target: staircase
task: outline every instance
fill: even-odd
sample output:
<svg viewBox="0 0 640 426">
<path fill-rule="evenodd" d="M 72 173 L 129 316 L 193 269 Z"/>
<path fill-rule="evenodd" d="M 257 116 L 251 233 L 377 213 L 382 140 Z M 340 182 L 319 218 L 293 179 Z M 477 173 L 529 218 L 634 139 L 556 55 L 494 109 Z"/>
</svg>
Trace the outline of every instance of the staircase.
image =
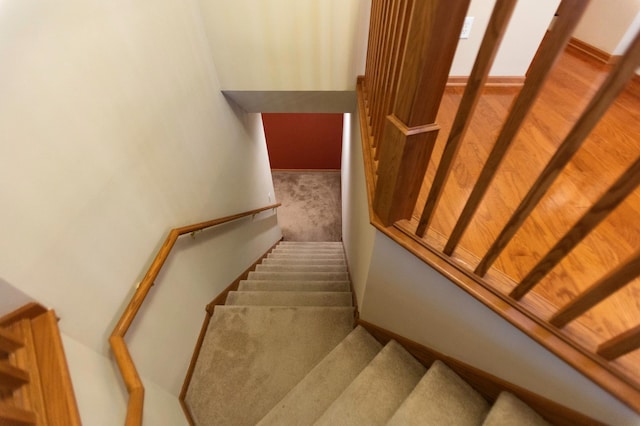
<svg viewBox="0 0 640 426">
<path fill-rule="evenodd" d="M 379 425 L 547 425 L 546 421 L 512 394 L 503 392 L 492 406 L 475 390 L 441 361 L 436 361 L 427 369 L 393 339 L 383 346 L 361 326 L 354 327 L 354 310 L 342 243 L 308 243 L 282 242 L 238 285 L 238 291 L 229 292 L 225 305 L 216 306 L 204 339 L 184 401 L 195 424 L 200 425 Z"/>
</svg>

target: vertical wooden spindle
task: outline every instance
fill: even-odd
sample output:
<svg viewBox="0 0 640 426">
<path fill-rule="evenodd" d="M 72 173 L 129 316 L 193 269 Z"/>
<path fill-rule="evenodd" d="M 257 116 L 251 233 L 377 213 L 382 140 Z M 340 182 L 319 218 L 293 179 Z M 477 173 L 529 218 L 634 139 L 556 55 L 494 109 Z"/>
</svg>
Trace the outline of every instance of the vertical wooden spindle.
<svg viewBox="0 0 640 426">
<path fill-rule="evenodd" d="M 444 254 L 451 255 L 465 232 L 501 163 L 523 122 L 528 112 L 533 105 L 549 73 L 557 59 L 564 50 L 578 21 L 588 3 L 584 0 L 563 0 L 558 9 L 558 18 L 553 28 L 544 39 L 536 56 L 530 67 L 524 86 L 514 102 L 509 115 L 506 120 L 464 208 L 443 250 Z"/>
</svg>

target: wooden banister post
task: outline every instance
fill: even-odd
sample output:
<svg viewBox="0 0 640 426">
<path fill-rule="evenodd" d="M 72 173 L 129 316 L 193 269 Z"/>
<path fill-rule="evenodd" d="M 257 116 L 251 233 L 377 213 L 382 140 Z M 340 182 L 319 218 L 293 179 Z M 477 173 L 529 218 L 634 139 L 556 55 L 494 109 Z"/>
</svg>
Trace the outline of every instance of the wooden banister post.
<svg viewBox="0 0 640 426">
<path fill-rule="evenodd" d="M 464 19 L 470 0 L 433 0 L 428 2 L 419 1 L 413 2 L 409 20 L 406 45 L 400 63 L 401 71 L 392 113 L 387 117 L 382 134 L 381 150 L 379 154 L 378 179 L 374 200 L 374 210 L 382 222 L 388 226 L 401 219 L 410 218 L 414 208 L 439 128 L 435 121 L 444 90 Z"/>
</svg>

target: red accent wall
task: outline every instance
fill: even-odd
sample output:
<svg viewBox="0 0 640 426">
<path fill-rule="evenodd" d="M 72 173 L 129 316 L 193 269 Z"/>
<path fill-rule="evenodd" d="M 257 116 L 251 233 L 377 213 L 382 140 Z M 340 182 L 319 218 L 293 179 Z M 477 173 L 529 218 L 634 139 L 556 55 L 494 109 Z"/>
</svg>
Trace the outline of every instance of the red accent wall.
<svg viewBox="0 0 640 426">
<path fill-rule="evenodd" d="M 341 165 L 342 131 L 343 125 L 343 114 L 289 113 L 263 113 L 262 117 L 271 167 L 273 169 L 340 169 Z"/>
</svg>

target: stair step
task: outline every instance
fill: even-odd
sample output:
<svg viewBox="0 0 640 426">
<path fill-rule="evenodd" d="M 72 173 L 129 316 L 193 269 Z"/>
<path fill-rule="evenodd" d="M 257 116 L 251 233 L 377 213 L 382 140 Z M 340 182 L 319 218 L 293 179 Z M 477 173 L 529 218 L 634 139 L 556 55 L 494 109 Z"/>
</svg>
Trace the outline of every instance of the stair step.
<svg viewBox="0 0 640 426">
<path fill-rule="evenodd" d="M 14 333 L 10 331 L 5 328 L 0 328 L 0 354 L 7 355 L 20 348 L 23 347 L 23 341 Z"/>
<path fill-rule="evenodd" d="M 208 327 L 185 399 L 196 424 L 239 425 L 255 424 L 294 386 L 353 329 L 353 307 L 269 307 L 217 306 Z"/>
<path fill-rule="evenodd" d="M 248 279 L 255 280 L 276 280 L 289 281 L 293 280 L 302 281 L 306 280 L 313 281 L 349 281 L 348 274 L 344 272 L 265 272 L 253 271 L 248 273 Z"/>
<path fill-rule="evenodd" d="M 358 326 L 337 346 L 286 395 L 258 424 L 263 426 L 272 425 L 311 425 L 347 387 L 351 382 L 381 350 L 382 345 L 376 340 L 362 327 Z"/>
<path fill-rule="evenodd" d="M 341 247 L 343 246 L 342 242 L 334 242 L 336 241 L 328 242 L 323 242 L 301 241 L 281 241 L 277 246 L 298 246 L 298 247 L 302 246 L 323 247 Z"/>
<path fill-rule="evenodd" d="M 350 292 L 350 285 L 349 281 L 298 281 L 294 280 L 288 281 L 256 280 L 244 280 L 239 283 L 238 291 L 302 291 L 313 292 L 317 291 L 324 292 Z"/>
<path fill-rule="evenodd" d="M 390 341 L 370 363 L 329 407 L 317 421 L 315 425 L 384 425 L 419 381 L 426 369 L 395 341 Z"/>
<path fill-rule="evenodd" d="M 435 361 L 411 393 L 399 408 L 388 423 L 388 425 L 420 425 L 431 424 L 436 425 L 453 424 L 460 426 L 481 424 L 489 409 L 489 405 L 483 397 L 453 371 L 440 361 Z"/>
<path fill-rule="evenodd" d="M 264 258 L 261 264 L 272 265 L 335 265 L 346 265 L 345 259 L 324 259 L 304 258 L 300 259 L 290 258 L 286 258 L 282 259 L 278 258 Z"/>
<path fill-rule="evenodd" d="M 20 319 L 8 326 L 11 332 L 17 336 L 25 344 L 13 353 L 12 359 L 16 366 L 29 371 L 29 383 L 24 386 L 20 389 L 19 395 L 14 394 L 14 401 L 19 407 L 27 408 L 32 411 L 36 419 L 36 424 L 45 424 L 46 414 L 46 406 L 41 371 L 38 362 L 38 357 L 36 353 L 31 319 Z"/>
<path fill-rule="evenodd" d="M 0 407 L 0 425 L 18 425 L 23 426 L 38 425 L 37 419 L 35 413 L 32 411 L 22 409 L 14 406 L 10 406 L 2 404 Z"/>
<path fill-rule="evenodd" d="M 537 413 L 526 404 L 509 392 L 502 392 L 489 412 L 482 426 L 504 426 L 516 424 L 520 426 L 549 426 L 550 424 L 546 421 Z"/>
<path fill-rule="evenodd" d="M 4 360 L 0 360 L 0 390 L 7 391 L 12 391 L 19 388 L 23 385 L 29 382 L 29 372 L 13 365 L 8 361 Z"/>
<path fill-rule="evenodd" d="M 228 293 L 225 305 L 276 306 L 352 306 L 352 296 L 350 292 L 319 292 L 297 291 L 233 291 Z"/>
<path fill-rule="evenodd" d="M 346 265 L 303 265 L 299 264 L 287 265 L 278 265 L 260 264 L 256 266 L 255 271 L 262 272 L 347 272 Z"/>
<path fill-rule="evenodd" d="M 342 247 L 338 248 L 309 247 L 287 247 L 278 246 L 272 250 L 271 253 L 292 253 L 315 254 L 344 254 Z"/>
<path fill-rule="evenodd" d="M 315 253 L 289 252 L 280 252 L 276 253 L 272 252 L 266 256 L 267 258 L 288 259 L 338 259 L 345 260 L 344 254 L 332 253 Z"/>
</svg>

